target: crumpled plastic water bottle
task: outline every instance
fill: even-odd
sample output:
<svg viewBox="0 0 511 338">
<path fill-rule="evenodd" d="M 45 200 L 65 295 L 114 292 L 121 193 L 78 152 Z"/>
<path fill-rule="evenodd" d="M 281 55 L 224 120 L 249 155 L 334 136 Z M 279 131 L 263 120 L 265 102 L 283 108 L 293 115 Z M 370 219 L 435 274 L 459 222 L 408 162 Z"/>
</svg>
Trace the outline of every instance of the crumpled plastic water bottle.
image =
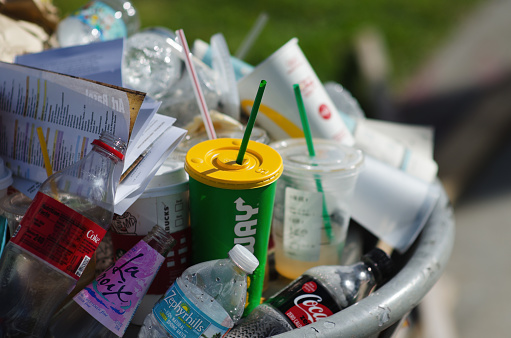
<svg viewBox="0 0 511 338">
<path fill-rule="evenodd" d="M 56 31 L 56 37 L 60 47 L 66 47 L 87 44 L 100 41 L 106 41 L 129 36 L 138 30 L 140 26 L 140 20 L 136 10 L 129 0 L 102 0 L 100 1 L 91 1 L 76 11 L 59 22 Z"/>
</svg>

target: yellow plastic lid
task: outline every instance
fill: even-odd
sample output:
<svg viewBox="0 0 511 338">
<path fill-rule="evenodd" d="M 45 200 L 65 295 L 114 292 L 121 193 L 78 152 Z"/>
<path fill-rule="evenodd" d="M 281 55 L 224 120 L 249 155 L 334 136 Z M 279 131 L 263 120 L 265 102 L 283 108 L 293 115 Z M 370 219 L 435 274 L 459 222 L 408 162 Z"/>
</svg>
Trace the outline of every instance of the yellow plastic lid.
<svg viewBox="0 0 511 338">
<path fill-rule="evenodd" d="M 190 148 L 186 156 L 185 163 L 185 169 L 188 173 L 190 177 L 204 184 L 215 187 L 234 190 L 249 189 L 261 187 L 270 184 L 279 178 L 283 170 L 283 165 L 281 156 L 277 151 L 267 145 L 253 141 L 249 141 L 245 155 L 242 164 L 238 165 L 236 161 L 241 143 L 242 139 L 222 138 L 202 142 Z"/>
</svg>

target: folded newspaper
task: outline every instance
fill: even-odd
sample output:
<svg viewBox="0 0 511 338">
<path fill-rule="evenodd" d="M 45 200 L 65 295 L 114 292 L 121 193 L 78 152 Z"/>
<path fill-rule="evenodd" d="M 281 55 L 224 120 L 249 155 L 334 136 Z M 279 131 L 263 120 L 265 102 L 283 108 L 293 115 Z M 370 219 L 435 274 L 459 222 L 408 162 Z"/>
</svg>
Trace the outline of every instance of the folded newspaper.
<svg viewBox="0 0 511 338">
<path fill-rule="evenodd" d="M 0 155 L 15 177 L 13 186 L 30 197 L 34 197 L 39 185 L 47 178 L 42 149 L 37 134 L 37 129 L 42 129 L 53 172 L 60 170 L 82 158 L 91 148 L 89 143 L 105 129 L 129 143 L 123 167 L 117 170 L 120 179 L 122 173 L 127 173 L 117 188 L 114 212 L 121 214 L 142 194 L 150 180 L 165 160 L 185 136 L 186 130 L 173 126 L 175 118 L 156 114 L 161 102 L 152 100 L 143 93 L 121 87 L 122 40 L 88 45 L 85 52 L 83 46 L 52 50 L 36 54 L 20 56 L 15 61 L 24 65 L 0 62 Z M 94 67 L 78 67 L 88 62 L 79 62 L 80 58 L 91 60 L 93 53 L 97 54 Z"/>
</svg>

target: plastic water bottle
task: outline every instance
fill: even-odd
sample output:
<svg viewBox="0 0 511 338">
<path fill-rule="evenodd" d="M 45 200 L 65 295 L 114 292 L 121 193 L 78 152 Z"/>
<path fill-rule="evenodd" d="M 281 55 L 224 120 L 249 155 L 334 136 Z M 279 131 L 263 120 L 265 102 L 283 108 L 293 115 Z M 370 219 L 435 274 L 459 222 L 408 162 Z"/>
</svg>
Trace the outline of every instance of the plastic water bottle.
<svg viewBox="0 0 511 338">
<path fill-rule="evenodd" d="M 267 337 L 289 331 L 306 325 L 327 317 L 357 302 L 368 295 L 379 285 L 393 274 L 393 265 L 386 253 L 379 249 L 374 249 L 362 257 L 362 261 L 348 266 L 320 266 L 309 269 L 302 275 L 252 311 L 241 323 L 233 328 L 225 337 L 235 338 L 248 337 Z"/>
<path fill-rule="evenodd" d="M 112 337 L 123 336 L 137 308 L 157 273 L 165 258 L 164 257 L 175 244 L 173 237 L 157 224 L 152 231 L 127 252 L 110 267 L 96 278 L 94 282 L 84 288 L 55 315 L 49 329 L 49 336 L 57 338 L 80 337 L 86 338 L 93 337 Z"/>
<path fill-rule="evenodd" d="M 173 85 L 181 78 L 184 68 L 184 64 L 170 44 L 168 40 L 175 40 L 176 36 L 174 32 L 164 27 L 151 27 L 135 33 L 126 40 L 124 50 L 122 69 L 123 85 L 127 87 L 140 91 L 145 92 L 154 98 L 159 99 L 167 93 L 171 91 Z"/>
<path fill-rule="evenodd" d="M 126 37 L 132 34 L 138 30 L 140 26 L 140 20 L 137 12 L 130 1 L 122 0 L 103 0 L 101 1 L 91 1 L 76 11 L 59 22 L 56 31 L 56 36 L 59 46 L 64 47 L 93 43 L 94 42 L 111 40 Z"/>
<path fill-rule="evenodd" d="M 113 217 L 114 195 L 120 176 L 113 173 L 117 163 L 123 160 L 126 149 L 126 143 L 108 132 L 103 132 L 99 139 L 92 141 L 92 150 L 81 160 L 49 177 L 42 185 L 5 249 L 0 261 L 0 337 L 38 337 L 44 335 L 50 318 L 60 304 L 73 289 L 110 225 Z"/>
<path fill-rule="evenodd" d="M 139 334 L 139 338 L 160 337 L 221 337 L 242 317 L 246 298 L 247 282 L 247 275 L 252 273 L 259 263 L 256 257 L 246 248 L 238 244 L 229 251 L 229 258 L 204 262 L 192 266 L 185 271 L 167 291 L 165 295 L 155 304 L 152 312 L 146 318 Z"/>
</svg>

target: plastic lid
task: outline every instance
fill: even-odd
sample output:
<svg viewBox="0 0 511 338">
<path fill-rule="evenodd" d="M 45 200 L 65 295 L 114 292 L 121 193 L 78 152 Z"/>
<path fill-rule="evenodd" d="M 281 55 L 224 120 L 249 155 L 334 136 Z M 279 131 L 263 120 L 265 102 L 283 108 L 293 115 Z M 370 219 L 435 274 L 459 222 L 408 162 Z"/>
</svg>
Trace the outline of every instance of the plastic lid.
<svg viewBox="0 0 511 338">
<path fill-rule="evenodd" d="M 245 247 L 237 243 L 229 252 L 229 256 L 232 261 L 236 264 L 243 270 L 250 274 L 256 269 L 259 264 L 258 259 Z"/>
<path fill-rule="evenodd" d="M 360 150 L 347 146 L 343 145 L 336 141 L 324 139 L 313 139 L 314 148 L 316 156 L 312 157 L 308 155 L 308 149 L 304 138 L 293 138 L 272 143 L 270 146 L 279 152 L 283 160 L 286 175 L 291 175 L 293 174 L 300 175 L 305 172 L 309 172 L 323 176 L 332 175 L 352 175 L 358 173 L 363 163 L 363 154 Z"/>
<path fill-rule="evenodd" d="M 270 184 L 278 179 L 282 173 L 283 169 L 282 158 L 275 150 L 264 144 L 252 141 L 249 141 L 248 146 L 241 166 L 236 161 L 242 139 L 222 138 L 217 139 L 204 141 L 196 145 L 189 150 L 186 156 L 185 163 L 185 169 L 188 173 L 190 177 L 204 184 L 215 187 L 236 190 L 257 188 Z"/>
<path fill-rule="evenodd" d="M 380 284 L 384 282 L 394 275 L 394 264 L 390 257 L 382 250 L 378 248 L 374 248 L 362 257 L 362 261 L 373 269 L 374 269 L 374 274 L 378 284 Z"/>
</svg>

